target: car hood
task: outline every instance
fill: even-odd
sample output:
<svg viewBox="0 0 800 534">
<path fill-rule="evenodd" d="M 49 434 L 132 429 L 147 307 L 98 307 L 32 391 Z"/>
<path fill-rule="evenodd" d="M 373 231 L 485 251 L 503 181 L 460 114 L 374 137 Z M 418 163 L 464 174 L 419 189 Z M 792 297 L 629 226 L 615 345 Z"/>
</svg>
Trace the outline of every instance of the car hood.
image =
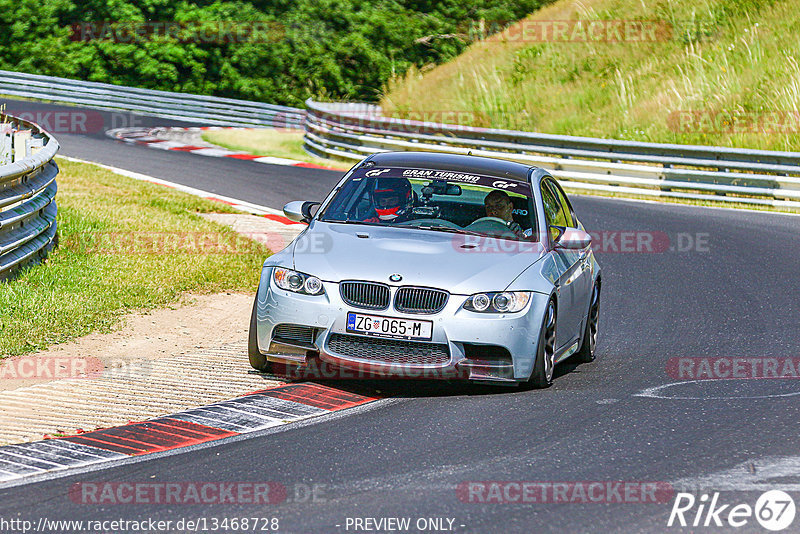
<svg viewBox="0 0 800 534">
<path fill-rule="evenodd" d="M 378 281 L 392 285 L 414 285 L 441 288 L 455 294 L 469 295 L 477 292 L 503 290 L 527 268 L 544 256 L 540 243 L 526 243 L 486 237 L 405 228 L 314 222 L 292 245 L 293 263 L 296 270 L 317 276 L 326 281 L 337 282 L 350 279 Z M 403 280 L 394 283 L 388 278 L 393 274 L 399 274 Z"/>
</svg>

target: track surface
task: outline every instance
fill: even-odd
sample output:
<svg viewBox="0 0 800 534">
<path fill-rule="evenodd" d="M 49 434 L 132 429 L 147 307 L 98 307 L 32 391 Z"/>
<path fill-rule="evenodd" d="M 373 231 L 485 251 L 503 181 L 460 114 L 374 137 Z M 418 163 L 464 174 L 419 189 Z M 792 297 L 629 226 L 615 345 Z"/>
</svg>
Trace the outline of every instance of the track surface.
<svg viewBox="0 0 800 534">
<path fill-rule="evenodd" d="M 312 195 L 325 195 L 341 176 L 342 172 L 258 163 L 202 156 L 174 151 L 162 151 L 112 140 L 104 134 L 104 129 L 129 126 L 198 126 L 196 124 L 128 114 L 97 111 L 35 102 L 14 101 L 0 98 L 0 102 L 7 102 L 9 114 L 32 113 L 51 113 L 48 117 L 52 124 L 56 124 L 56 112 L 62 113 L 61 120 L 66 124 L 72 123 L 73 114 L 87 113 L 88 118 L 84 120 L 89 135 L 63 133 L 54 127 L 52 132 L 61 145 L 60 154 L 102 163 L 149 175 L 214 193 L 280 209 L 287 202 Z M 101 116 L 103 128 L 99 127 Z"/>
<path fill-rule="evenodd" d="M 709 251 L 597 254 L 604 271 L 599 358 L 594 364 L 559 366 L 554 387 L 539 392 L 481 388 L 433 383 L 384 382 L 376 386 L 391 398 L 349 415 L 322 418 L 308 425 L 137 463 L 0 490 L 0 517 L 30 519 L 178 519 L 182 517 L 278 517 L 282 532 L 344 532 L 347 517 L 412 517 L 450 517 L 457 532 L 666 532 L 671 503 L 659 504 L 476 504 L 459 501 L 454 488 L 464 481 L 678 481 L 704 477 L 752 461 L 754 465 L 776 456 L 797 463 L 800 428 L 800 380 L 733 380 L 682 384 L 661 392 L 693 399 L 635 397 L 642 390 L 675 382 L 664 369 L 671 357 L 798 357 L 800 344 L 800 302 L 798 298 L 800 217 L 577 197 L 574 206 L 588 229 L 595 231 L 663 231 L 677 244 L 678 234 L 706 233 Z M 285 201 L 323 196 L 341 173 L 258 164 L 126 146 L 99 135 L 89 137 L 60 134 L 61 153 L 113 165 L 276 208 Z M 92 481 L 164 482 L 207 481 L 276 481 L 291 489 L 288 501 L 273 505 L 95 505 L 74 503 L 66 494 L 73 483 Z M 293 502 L 292 491 L 296 484 L 321 484 L 318 502 Z M 724 502 L 753 504 L 761 491 L 743 491 L 723 491 Z M 772 482 L 799 485 L 799 469 Z M 759 531 L 753 518 L 742 531 Z M 800 504 L 800 492 L 791 493 Z"/>
</svg>

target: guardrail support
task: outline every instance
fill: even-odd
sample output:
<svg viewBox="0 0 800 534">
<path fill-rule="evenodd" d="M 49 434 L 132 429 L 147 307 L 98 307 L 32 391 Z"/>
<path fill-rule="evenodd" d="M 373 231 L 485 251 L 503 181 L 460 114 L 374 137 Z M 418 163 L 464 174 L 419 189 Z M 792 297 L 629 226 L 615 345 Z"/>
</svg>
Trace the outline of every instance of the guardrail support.
<svg viewBox="0 0 800 534">
<path fill-rule="evenodd" d="M 15 275 L 21 267 L 44 258 L 57 241 L 56 179 L 58 168 L 53 159 L 59 147 L 55 138 L 35 124 L 3 114 L 0 118 L 17 132 L 9 133 L 0 134 L 0 280 L 6 280 Z"/>
<path fill-rule="evenodd" d="M 662 144 L 556 135 L 441 124 L 384 117 L 377 106 L 348 103 L 321 103 L 308 99 L 304 143 L 307 150 L 321 156 L 358 160 L 371 153 L 393 150 L 437 151 L 464 154 L 468 152 L 478 155 L 511 160 L 549 169 L 555 177 L 575 188 L 598 191 L 624 191 L 647 196 L 710 200 L 800 209 L 800 153 L 703 146 Z"/>
</svg>

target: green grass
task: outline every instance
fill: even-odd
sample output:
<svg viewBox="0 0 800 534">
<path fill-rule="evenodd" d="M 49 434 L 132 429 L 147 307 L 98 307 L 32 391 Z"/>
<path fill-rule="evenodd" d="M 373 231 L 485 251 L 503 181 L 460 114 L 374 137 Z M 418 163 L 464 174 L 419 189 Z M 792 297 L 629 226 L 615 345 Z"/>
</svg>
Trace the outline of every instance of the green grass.
<svg viewBox="0 0 800 534">
<path fill-rule="evenodd" d="M 561 0 L 530 16 L 527 21 L 575 19 L 590 20 L 661 20 L 673 26 L 672 35 L 657 42 L 522 42 L 500 36 L 477 43 L 452 62 L 421 72 L 416 70 L 391 82 L 381 103 L 386 114 L 403 117 L 411 113 L 466 111 L 464 122 L 470 125 L 643 141 L 800 151 L 800 28 L 800 4 L 795 0 L 716 0 L 643 2 L 638 0 Z M 764 119 L 761 124 L 736 132 L 727 120 L 718 128 L 699 121 L 679 125 L 677 112 L 698 112 L 697 118 L 724 117 Z M 785 130 L 769 123 L 770 113 L 779 113 L 782 119 L 791 118 Z"/>
<path fill-rule="evenodd" d="M 176 303 L 188 292 L 254 291 L 257 286 L 261 264 L 269 252 L 263 246 L 245 239 L 226 227 L 205 220 L 196 214 L 206 212 L 234 212 L 229 207 L 155 185 L 122 177 L 96 166 L 60 160 L 58 208 L 59 247 L 51 253 L 45 264 L 27 268 L 15 279 L 0 285 L 0 356 L 16 355 L 34 351 L 96 331 L 111 331 L 126 313 L 148 310 Z M 202 242 L 221 243 L 223 248 L 201 247 Z M 153 240 L 164 244 L 160 249 L 152 247 Z"/>
<path fill-rule="evenodd" d="M 0 105 L 7 104 L 6 100 L 49 103 L 56 104 L 61 106 L 78 107 L 80 106 L 75 103 L 69 102 L 65 102 L 43 98 L 37 98 L 9 95 L 0 92 Z"/>
<path fill-rule="evenodd" d="M 347 170 L 351 166 L 338 160 L 317 158 L 311 155 L 303 149 L 303 131 L 288 131 L 279 129 L 255 128 L 212 130 L 203 133 L 202 138 L 206 141 L 228 149 L 252 154 L 292 159 L 336 169 Z"/>
</svg>

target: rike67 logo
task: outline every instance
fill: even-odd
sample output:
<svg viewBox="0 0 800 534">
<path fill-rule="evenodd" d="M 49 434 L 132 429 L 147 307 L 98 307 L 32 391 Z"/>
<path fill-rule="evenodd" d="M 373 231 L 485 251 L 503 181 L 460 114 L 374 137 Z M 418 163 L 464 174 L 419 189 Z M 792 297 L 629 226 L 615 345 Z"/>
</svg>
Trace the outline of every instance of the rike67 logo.
<svg viewBox="0 0 800 534">
<path fill-rule="evenodd" d="M 796 506 L 792 497 L 782 490 L 771 490 L 762 494 L 756 501 L 754 507 L 746 503 L 723 503 L 718 492 L 714 492 L 711 496 L 704 494 L 697 498 L 691 493 L 678 492 L 677 494 L 666 526 L 695 527 L 728 527 L 739 528 L 749 524 L 753 518 L 764 528 L 770 531 L 781 531 L 791 526 L 795 518 Z"/>
</svg>

